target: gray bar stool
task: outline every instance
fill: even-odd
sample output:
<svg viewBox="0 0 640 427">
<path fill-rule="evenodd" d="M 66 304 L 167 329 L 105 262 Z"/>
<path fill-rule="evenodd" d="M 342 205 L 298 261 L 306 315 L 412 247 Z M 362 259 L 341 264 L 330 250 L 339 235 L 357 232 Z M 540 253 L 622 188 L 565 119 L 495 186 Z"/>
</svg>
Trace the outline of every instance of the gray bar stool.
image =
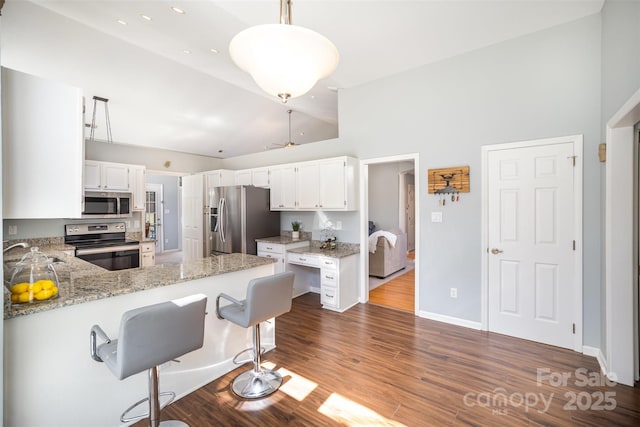
<svg viewBox="0 0 640 427">
<path fill-rule="evenodd" d="M 239 301 L 223 293 L 216 298 L 216 313 L 218 318 L 227 320 L 244 328 L 253 327 L 253 348 L 248 350 L 253 350 L 253 369 L 237 376 L 232 383 L 232 391 L 241 398 L 254 399 L 264 397 L 273 393 L 279 388 L 283 380 L 279 373 L 261 368 L 260 323 L 290 311 L 293 290 L 294 272 L 287 272 L 270 276 L 253 279 L 249 282 L 245 300 Z M 220 298 L 228 300 L 232 303 L 220 308 Z"/>
<path fill-rule="evenodd" d="M 190 296 L 134 309 L 123 313 L 120 325 L 119 338 L 112 341 L 98 325 L 92 326 L 90 334 L 90 347 L 91 357 L 98 362 L 104 362 L 114 375 L 120 380 L 148 369 L 149 396 L 137 402 L 124 411 L 120 418 L 120 422 L 128 422 L 148 417 L 150 427 L 189 427 L 185 423 L 178 421 L 165 421 L 160 424 L 160 407 L 159 396 L 171 396 L 162 408 L 175 399 L 175 392 L 158 393 L 158 366 L 202 347 L 204 336 L 204 322 L 207 298 L 203 293 Z M 148 413 L 127 418 L 128 413 L 138 406 L 148 401 L 149 407 Z M 97 337 L 105 342 L 97 346 Z"/>
</svg>

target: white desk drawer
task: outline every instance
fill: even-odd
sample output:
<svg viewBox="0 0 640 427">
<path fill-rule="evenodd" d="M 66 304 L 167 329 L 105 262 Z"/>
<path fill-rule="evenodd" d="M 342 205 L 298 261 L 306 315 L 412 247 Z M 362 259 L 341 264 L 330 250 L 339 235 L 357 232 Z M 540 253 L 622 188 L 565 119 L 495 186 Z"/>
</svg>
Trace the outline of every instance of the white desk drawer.
<svg viewBox="0 0 640 427">
<path fill-rule="evenodd" d="M 283 255 L 285 251 L 284 246 L 285 245 L 279 244 L 275 244 L 263 242 L 258 242 L 257 245 L 257 251 L 260 252 L 269 252 Z"/>
<path fill-rule="evenodd" d="M 287 259 L 289 263 L 304 265 L 314 267 L 319 267 L 319 259 L 317 256 L 293 253 L 289 253 Z"/>
<path fill-rule="evenodd" d="M 327 258 L 323 257 L 322 259 L 321 257 L 320 264 L 321 268 L 326 269 L 333 269 L 333 270 L 337 269 L 338 261 L 337 259 L 333 258 Z"/>
<path fill-rule="evenodd" d="M 322 268 L 321 271 L 321 285 L 325 285 L 336 286 L 338 282 L 338 275 L 336 271 L 334 270 L 329 270 Z"/>
<path fill-rule="evenodd" d="M 321 288 L 321 304 L 330 306 L 334 307 L 338 307 L 339 305 L 337 289 L 335 287 L 323 286 Z"/>
<path fill-rule="evenodd" d="M 258 251 L 257 256 L 261 257 L 265 257 L 279 259 L 283 259 L 283 258 L 280 254 L 268 252 L 260 251 Z"/>
</svg>

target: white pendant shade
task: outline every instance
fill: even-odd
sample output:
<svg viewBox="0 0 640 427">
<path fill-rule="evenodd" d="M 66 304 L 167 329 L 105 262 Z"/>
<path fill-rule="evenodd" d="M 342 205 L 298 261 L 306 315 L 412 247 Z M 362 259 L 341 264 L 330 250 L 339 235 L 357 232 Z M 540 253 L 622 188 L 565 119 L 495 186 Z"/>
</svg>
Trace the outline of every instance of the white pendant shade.
<svg viewBox="0 0 640 427">
<path fill-rule="evenodd" d="M 285 103 L 288 98 L 294 98 L 302 95 L 310 90 L 318 80 L 327 76 L 336 69 L 339 59 L 338 51 L 334 44 L 325 37 L 311 30 L 297 26 L 285 24 L 269 24 L 251 27 L 237 34 L 232 40 L 229 47 L 231 57 L 238 67 L 250 74 L 258 85 L 266 92 L 275 96 L 279 96 Z"/>
</svg>

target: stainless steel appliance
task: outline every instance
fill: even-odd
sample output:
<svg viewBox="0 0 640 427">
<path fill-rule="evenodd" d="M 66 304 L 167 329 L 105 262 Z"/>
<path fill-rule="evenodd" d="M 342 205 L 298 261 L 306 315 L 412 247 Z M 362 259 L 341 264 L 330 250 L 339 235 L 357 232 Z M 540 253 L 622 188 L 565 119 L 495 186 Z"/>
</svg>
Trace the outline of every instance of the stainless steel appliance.
<svg viewBox="0 0 640 427">
<path fill-rule="evenodd" d="M 261 188 L 248 186 L 237 186 L 235 187 L 215 187 L 208 190 L 207 205 L 205 209 L 205 219 L 204 254 L 238 253 L 257 254 L 257 244 L 254 239 L 280 236 L 280 212 L 270 210 L 269 190 Z"/>
<path fill-rule="evenodd" d="M 87 224 L 65 224 L 65 243 L 76 247 L 74 256 L 111 271 L 120 270 L 139 267 L 139 241 L 125 238 L 126 226 L 122 221 L 115 223 Z"/>
<path fill-rule="evenodd" d="M 82 214 L 82 218 L 115 218 L 130 217 L 132 213 L 132 193 L 100 192 L 93 192 L 87 191 L 84 195 L 84 210 Z"/>
</svg>

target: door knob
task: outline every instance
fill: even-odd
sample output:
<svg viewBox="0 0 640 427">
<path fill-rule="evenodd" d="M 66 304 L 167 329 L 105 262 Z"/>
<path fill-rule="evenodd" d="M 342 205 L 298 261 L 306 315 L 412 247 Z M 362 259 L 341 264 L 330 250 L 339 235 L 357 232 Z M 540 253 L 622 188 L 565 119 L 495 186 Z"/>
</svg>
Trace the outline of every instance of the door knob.
<svg viewBox="0 0 640 427">
<path fill-rule="evenodd" d="M 494 249 L 491 249 L 491 253 L 494 254 L 498 254 L 503 252 L 503 251 L 496 248 L 492 248 Z"/>
</svg>

